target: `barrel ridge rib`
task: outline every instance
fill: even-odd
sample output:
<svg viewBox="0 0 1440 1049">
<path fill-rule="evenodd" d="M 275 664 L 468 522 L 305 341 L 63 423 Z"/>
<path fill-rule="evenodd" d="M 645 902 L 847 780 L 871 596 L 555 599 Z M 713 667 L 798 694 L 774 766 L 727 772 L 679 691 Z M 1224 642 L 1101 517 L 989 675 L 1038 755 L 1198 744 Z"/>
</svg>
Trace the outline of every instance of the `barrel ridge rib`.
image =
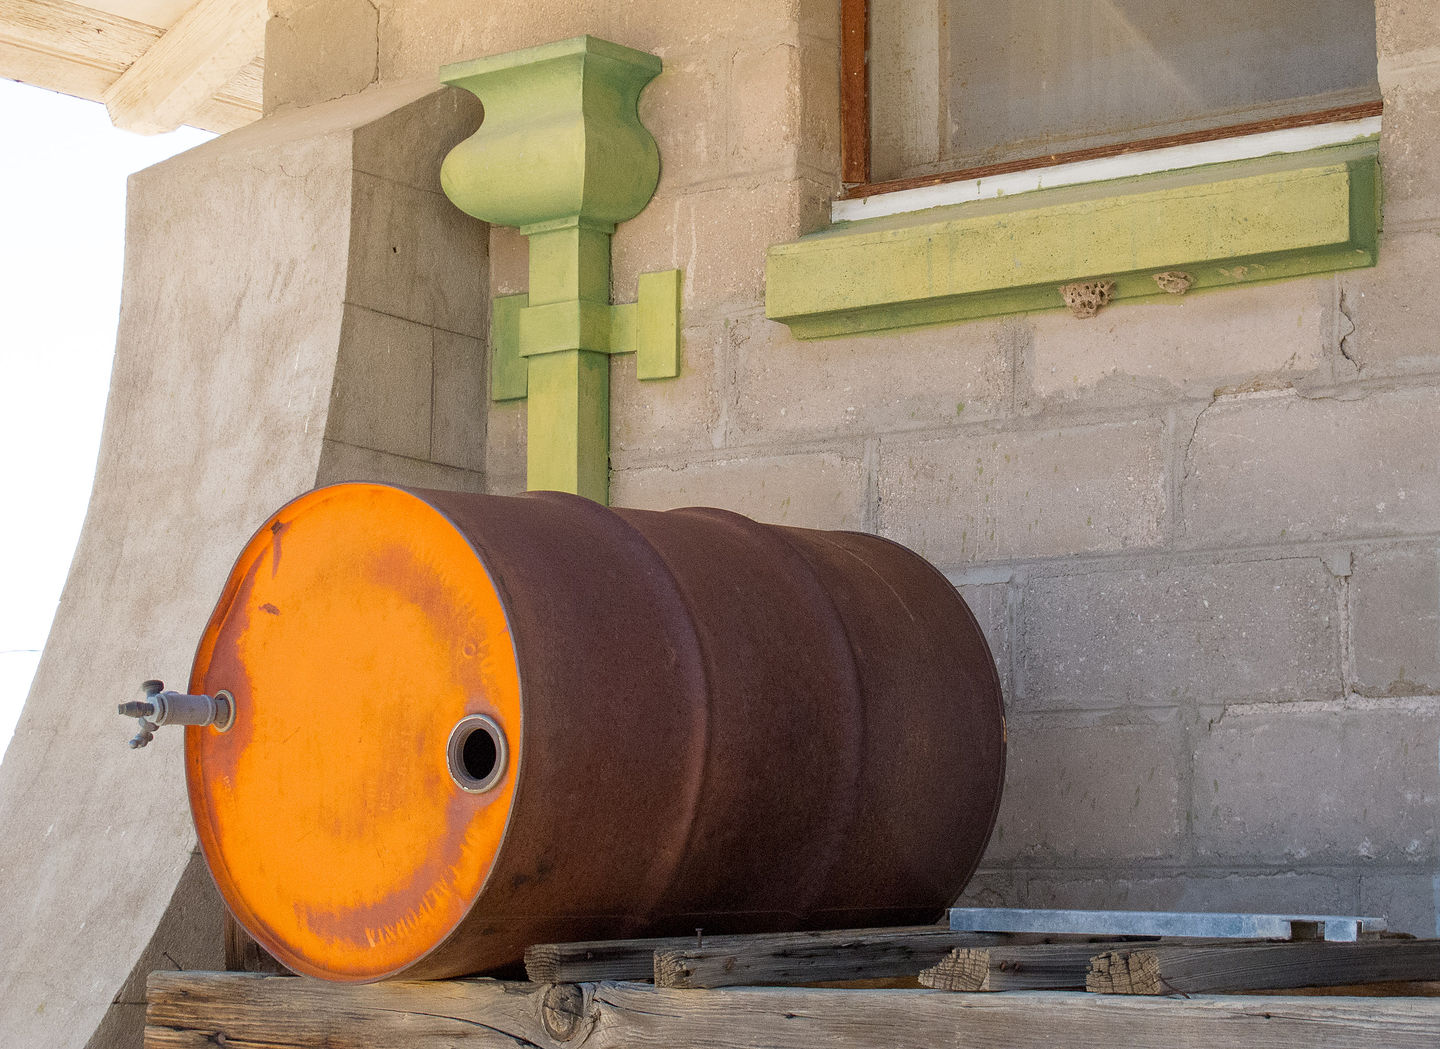
<svg viewBox="0 0 1440 1049">
<path fill-rule="evenodd" d="M 1008 753 L 1008 735 L 1003 692 L 993 653 L 976 617 L 953 583 L 927 559 L 887 536 L 846 530 L 818 533 L 822 541 L 865 564 L 867 569 L 893 589 L 888 579 L 845 544 L 844 540 L 849 537 L 860 537 L 883 544 L 912 562 L 921 573 L 930 576 L 937 584 L 954 594 L 956 606 L 984 657 L 979 669 L 989 687 L 980 690 L 984 695 L 994 698 L 994 720 L 999 726 L 998 748 L 995 754 L 996 766 L 991 792 L 993 799 L 983 834 L 967 868 L 960 872 L 951 896 L 958 897 L 978 869 L 998 818 L 1003 792 Z"/>
<path fill-rule="evenodd" d="M 837 604 L 829 587 L 823 582 L 819 568 L 795 539 L 796 529 L 776 529 L 772 531 L 808 569 L 818 590 L 823 594 L 824 603 L 844 639 L 849 658 L 849 677 L 852 683 L 852 716 L 848 723 L 855 726 L 849 759 L 846 763 L 853 771 L 847 783 L 848 814 L 841 820 L 837 820 L 822 854 L 824 858 L 823 875 L 814 879 L 814 889 L 807 908 L 807 917 L 814 914 L 814 901 L 825 897 L 844 855 L 844 842 L 853 836 L 853 831 L 859 819 L 863 800 L 861 795 L 863 762 L 861 758 L 865 751 L 869 734 L 867 722 L 868 709 L 865 697 L 859 657 L 849 623 Z"/>
<path fill-rule="evenodd" d="M 662 592 L 688 617 L 688 609 L 667 568 L 644 537 L 609 509 L 591 501 L 567 492 L 527 492 L 517 498 L 464 496 L 468 500 L 483 498 L 528 506 L 531 514 L 537 510 L 553 521 L 560 521 L 572 541 L 582 540 L 581 530 L 614 546 L 624 546 L 626 557 L 643 558 L 652 570 L 647 580 L 652 609 L 659 605 Z M 683 827 L 668 814 L 664 819 L 652 819 L 645 824 L 649 833 L 656 834 L 669 824 L 674 830 L 671 840 L 663 848 L 655 846 L 652 839 L 645 842 L 647 865 L 643 891 L 638 891 L 642 883 L 631 881 L 626 886 L 625 895 L 632 900 L 661 897 L 670 878 L 659 875 L 659 871 L 678 865 L 689 822 L 688 817 Z M 589 916 L 615 927 L 610 935 L 632 935 L 653 921 L 653 914 L 643 905 L 632 905 L 622 914 L 594 914 Z M 526 630 L 518 630 L 515 641 L 521 668 L 522 695 L 525 682 L 525 669 L 537 667 L 548 655 L 536 648 L 545 635 L 538 631 L 532 636 Z M 487 549 L 476 528 L 461 527 L 491 571 L 492 577 L 504 579 L 506 559 Z M 513 586 L 506 585 L 502 593 L 508 611 L 514 609 L 519 600 L 525 600 L 533 611 L 538 607 L 535 595 L 516 596 Z M 698 792 L 694 791 L 680 806 L 688 815 L 698 803 Z M 700 662 L 677 652 L 677 665 L 693 669 Z M 693 729 L 697 724 L 702 737 L 708 733 L 705 719 L 690 722 Z M 674 761 L 673 752 L 655 756 L 657 760 Z M 517 786 L 516 813 L 520 811 L 523 796 Z M 698 642 L 693 639 L 694 629 L 687 624 L 687 632 L 698 650 Z M 449 493 L 427 492 L 426 497 L 446 497 Z M 497 856 L 495 872 L 501 869 L 502 851 Z M 674 617 L 666 616 L 667 625 L 674 622 Z M 655 583 L 666 589 L 657 593 Z M 508 557 L 513 560 L 514 552 L 509 550 Z"/>
<path fill-rule="evenodd" d="M 710 678 L 705 644 L 696 626 L 694 610 L 685 589 L 666 557 L 634 522 L 632 514 L 603 506 L 580 497 L 556 492 L 527 493 L 528 497 L 552 500 L 567 506 L 584 503 L 587 511 L 597 517 L 603 514 L 624 528 L 649 554 L 654 566 L 664 577 L 676 600 L 685 613 L 685 629 L 700 658 L 697 663 L 700 679 L 701 716 L 698 720 L 700 745 L 694 748 L 696 769 L 684 778 L 690 789 L 684 803 L 686 816 L 675 843 L 665 851 L 670 858 L 666 877 L 657 879 L 647 899 L 635 908 L 649 923 L 655 921 L 657 904 L 671 893 L 676 877 L 690 851 L 695 827 L 695 816 L 700 804 L 706 780 L 713 714 Z"/>
<path fill-rule="evenodd" d="M 864 700 L 853 645 L 845 622 L 814 566 L 786 536 L 784 529 L 762 524 L 735 512 L 716 508 L 692 507 L 669 511 L 703 518 L 719 526 L 741 534 L 757 546 L 770 548 L 801 577 L 805 578 L 811 592 L 812 610 L 824 609 L 836 635 L 844 638 L 844 650 L 848 657 L 846 679 L 850 716 L 843 722 L 852 727 L 846 738 L 847 753 L 834 758 L 853 771 L 845 785 L 844 818 L 836 820 L 824 843 L 811 850 L 815 856 L 807 876 L 794 879 L 792 885 L 793 910 L 803 923 L 810 918 L 828 886 L 828 878 L 840 862 L 845 838 L 858 808 L 859 769 L 864 737 Z"/>
</svg>

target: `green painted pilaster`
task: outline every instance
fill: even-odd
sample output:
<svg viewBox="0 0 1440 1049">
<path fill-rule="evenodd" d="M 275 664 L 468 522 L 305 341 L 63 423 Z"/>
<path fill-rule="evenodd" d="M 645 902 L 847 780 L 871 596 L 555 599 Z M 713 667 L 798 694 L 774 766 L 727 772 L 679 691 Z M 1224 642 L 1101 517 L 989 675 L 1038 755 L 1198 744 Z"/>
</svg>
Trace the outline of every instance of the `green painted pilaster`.
<svg viewBox="0 0 1440 1049">
<path fill-rule="evenodd" d="M 562 224 L 522 227 L 520 231 L 527 236 L 529 248 L 529 305 L 537 306 L 580 299 L 608 306 L 610 281 L 610 237 L 613 227 L 602 228 L 575 221 Z"/>
<path fill-rule="evenodd" d="M 529 411 L 531 419 L 527 440 L 527 482 L 529 489 L 563 491 L 578 494 L 603 504 L 608 500 L 609 366 L 608 355 L 579 349 L 543 354 L 529 359 Z M 545 420 L 544 426 L 534 425 L 536 415 Z"/>
<path fill-rule="evenodd" d="M 638 118 L 638 95 L 662 69 L 658 57 L 588 36 L 443 68 L 442 80 L 475 93 L 486 107 L 480 130 L 452 150 L 442 165 L 441 184 L 449 198 L 464 211 L 489 223 L 517 227 L 529 240 L 529 295 L 497 298 L 492 315 L 493 395 L 498 401 L 528 397 L 527 488 L 574 492 L 602 503 L 608 502 L 609 353 L 639 352 L 641 378 L 663 378 L 678 374 L 679 322 L 679 273 L 641 276 L 641 305 L 610 305 L 610 238 L 617 223 L 636 216 L 652 197 L 659 175 L 658 147 Z"/>
</svg>

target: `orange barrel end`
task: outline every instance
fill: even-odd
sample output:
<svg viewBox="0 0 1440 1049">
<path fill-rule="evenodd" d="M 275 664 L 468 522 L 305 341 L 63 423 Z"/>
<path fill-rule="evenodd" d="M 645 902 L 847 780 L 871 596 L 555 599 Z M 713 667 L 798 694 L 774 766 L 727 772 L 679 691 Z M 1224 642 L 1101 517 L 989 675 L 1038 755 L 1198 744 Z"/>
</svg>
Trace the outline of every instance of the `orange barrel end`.
<svg viewBox="0 0 1440 1049">
<path fill-rule="evenodd" d="M 935 919 L 973 873 L 992 829 L 1003 779 L 1005 732 L 998 678 L 980 628 L 950 583 L 918 556 L 877 536 L 765 526 L 723 510 L 619 511 L 555 492 L 503 498 L 349 483 L 307 493 L 272 516 L 242 552 L 198 647 L 189 691 L 235 695 L 233 728 L 187 727 L 186 760 L 190 800 L 204 855 L 233 914 L 267 950 L 295 971 L 328 979 L 437 978 L 492 970 L 517 962 L 531 943 L 616 937 L 918 923 Z"/>
</svg>

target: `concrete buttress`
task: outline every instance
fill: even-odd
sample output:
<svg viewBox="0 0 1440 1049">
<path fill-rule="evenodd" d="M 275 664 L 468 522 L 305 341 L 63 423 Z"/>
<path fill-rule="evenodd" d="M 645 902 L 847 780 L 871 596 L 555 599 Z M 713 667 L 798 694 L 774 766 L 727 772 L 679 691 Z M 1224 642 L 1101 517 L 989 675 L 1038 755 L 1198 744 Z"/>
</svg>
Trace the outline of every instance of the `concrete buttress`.
<svg viewBox="0 0 1440 1049">
<path fill-rule="evenodd" d="M 486 401 L 483 339 L 488 313 L 485 227 L 451 208 L 438 187 L 439 160 L 478 120 L 475 100 L 426 79 L 259 122 L 134 176 L 129 187 L 125 282 L 111 389 L 91 504 L 49 640 L 17 731 L 0 768 L 0 984 L 0 1041 L 36 1047 L 139 1046 L 146 974 L 154 968 L 221 968 L 221 905 L 196 850 L 181 766 L 182 733 L 161 733 L 146 751 L 129 752 L 115 702 L 137 697 L 140 680 L 157 676 L 183 687 L 198 637 L 236 553 L 274 507 L 317 484 L 357 477 L 465 490 L 482 488 Z"/>
</svg>

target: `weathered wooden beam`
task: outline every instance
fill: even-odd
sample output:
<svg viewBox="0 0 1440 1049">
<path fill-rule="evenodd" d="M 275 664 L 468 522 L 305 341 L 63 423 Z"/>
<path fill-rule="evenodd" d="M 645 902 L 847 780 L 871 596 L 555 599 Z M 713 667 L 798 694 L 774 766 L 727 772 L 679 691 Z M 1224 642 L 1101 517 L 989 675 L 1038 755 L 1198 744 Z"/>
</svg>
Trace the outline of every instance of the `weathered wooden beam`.
<svg viewBox="0 0 1440 1049">
<path fill-rule="evenodd" d="M 328 984 L 299 978 L 242 974 L 155 973 L 150 978 L 146 1049 L 212 1049 L 219 1044 L 256 1049 L 423 1049 L 536 1046 L 551 1049 L 583 1044 L 588 1049 L 753 1049 L 813 1049 L 818 1045 L 846 1049 L 883 1045 L 892 1049 L 1052 1049 L 1113 1049 L 1118 1045 L 1162 1046 L 1169 1049 L 1431 1049 L 1440 1042 L 1440 998 L 1215 997 L 1194 998 L 1116 997 L 1064 992 L 1021 992 L 1003 995 L 942 994 L 931 991 L 867 991 L 779 988 L 689 992 L 632 984 L 593 984 L 552 987 L 484 981 L 440 981 L 424 983 Z"/>
<path fill-rule="evenodd" d="M 1159 944 L 1117 949 L 1100 953 L 1091 961 L 1085 985 L 1092 992 L 1148 995 L 1282 989 L 1392 981 L 1423 981 L 1440 979 L 1440 940 L 1369 940 L 1350 943 L 1314 941 L 1213 944 Z"/>
<path fill-rule="evenodd" d="M 163 36 L 162 29 L 64 0 L 0 0 L 0 76 L 89 100 L 100 101 L 109 87 Z M 212 98 L 202 102 L 186 121 L 193 126 L 219 133 L 250 123 L 260 116 L 262 63 L 258 58 L 235 74 Z"/>
<path fill-rule="evenodd" d="M 531 945 L 526 949 L 524 961 L 528 978 L 535 983 L 572 983 L 602 981 L 647 981 L 653 977 L 655 953 L 659 950 L 680 949 L 697 941 L 693 937 L 587 941 Z"/>
<path fill-rule="evenodd" d="M 262 52 L 267 9 L 265 0 L 201 0 L 107 88 L 102 97 L 114 125 L 144 134 L 168 131 L 188 122 L 193 114 L 224 88 Z"/>
<path fill-rule="evenodd" d="M 106 87 L 161 37 L 161 29 L 64 0 L 0 0 L 0 75 L 48 89 L 96 100 Z"/>
<path fill-rule="evenodd" d="M 32 50 L 94 65 L 102 69 L 117 72 L 127 67 L 159 39 L 162 30 L 108 12 L 61 0 L 0 0 L 0 40 Z"/>
<path fill-rule="evenodd" d="M 1121 944 L 1084 942 L 957 948 L 935 965 L 920 972 L 918 979 L 921 985 L 939 990 L 969 992 L 1027 990 L 1084 990 L 1091 959 L 1099 952 L 1123 946 Z"/>
<path fill-rule="evenodd" d="M 289 973 L 288 969 L 280 963 L 253 938 L 227 910 L 223 922 L 223 946 L 226 971 L 276 974 Z"/>
<path fill-rule="evenodd" d="M 653 980 L 658 987 L 698 989 L 738 986 L 793 985 L 913 976 L 939 960 L 954 948 L 1003 943 L 1011 938 L 992 934 L 956 933 L 935 925 L 904 928 L 795 933 L 711 938 L 700 948 L 693 943 L 654 951 Z"/>
<path fill-rule="evenodd" d="M 653 979 L 659 955 L 674 957 L 694 958 L 699 968 L 708 968 L 708 959 L 715 951 L 722 967 L 727 959 L 739 954 L 785 958 L 812 957 L 830 950 L 854 957 L 855 944 L 865 936 L 918 937 L 922 940 L 936 939 L 936 959 L 955 945 L 1007 941 L 1011 938 L 952 933 L 940 925 L 897 928 L 766 934 L 705 936 L 697 943 L 696 937 L 680 937 L 573 942 L 531 945 L 525 953 L 526 974 L 533 982 L 550 983 L 601 981 L 644 981 Z M 812 982 L 914 975 L 920 966 L 912 966 L 899 971 L 857 975 L 847 972 L 838 976 L 815 976 Z M 949 946 L 940 944 L 948 936 Z"/>
<path fill-rule="evenodd" d="M 263 73 L 263 56 L 257 58 L 239 72 L 209 100 L 201 105 L 187 121 L 190 126 L 221 133 L 252 123 L 260 117 L 261 111 Z"/>
</svg>

